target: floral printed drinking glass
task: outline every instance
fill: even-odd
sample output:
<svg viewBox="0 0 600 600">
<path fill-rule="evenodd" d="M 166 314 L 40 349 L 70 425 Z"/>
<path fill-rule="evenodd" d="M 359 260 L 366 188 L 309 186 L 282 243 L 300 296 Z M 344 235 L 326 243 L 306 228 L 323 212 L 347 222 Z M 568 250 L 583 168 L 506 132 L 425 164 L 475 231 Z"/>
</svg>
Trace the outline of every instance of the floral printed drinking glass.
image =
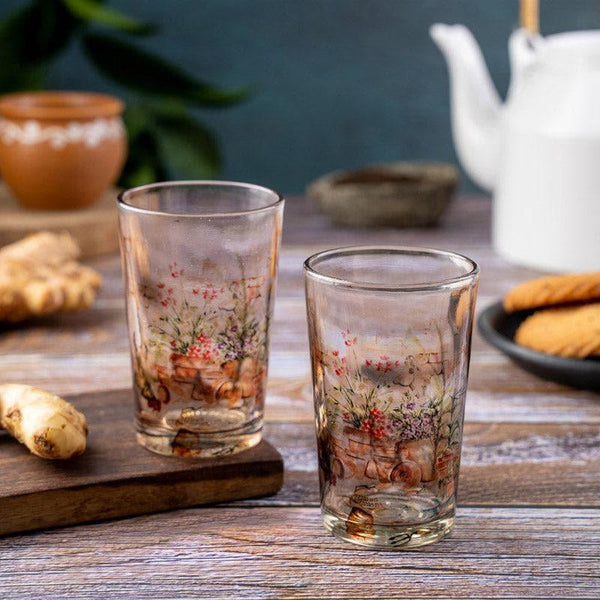
<svg viewBox="0 0 600 600">
<path fill-rule="evenodd" d="M 268 357 L 269 326 L 272 312 L 284 202 L 277 193 L 257 185 L 208 181 L 204 182 L 171 182 L 148 185 L 125 191 L 119 197 L 120 230 L 135 397 L 137 437 L 142 446 L 161 454 L 200 457 L 230 454 L 255 445 L 261 440 Z"/>
<path fill-rule="evenodd" d="M 479 269 L 471 259 L 452 253 L 428 249 L 389 247 L 356 247 L 325 251 L 309 258 L 304 264 L 315 404 L 322 514 L 325 527 L 336 536 L 361 545 L 390 548 L 419 546 L 439 540 L 451 531 L 454 520 L 473 314 Z"/>
</svg>

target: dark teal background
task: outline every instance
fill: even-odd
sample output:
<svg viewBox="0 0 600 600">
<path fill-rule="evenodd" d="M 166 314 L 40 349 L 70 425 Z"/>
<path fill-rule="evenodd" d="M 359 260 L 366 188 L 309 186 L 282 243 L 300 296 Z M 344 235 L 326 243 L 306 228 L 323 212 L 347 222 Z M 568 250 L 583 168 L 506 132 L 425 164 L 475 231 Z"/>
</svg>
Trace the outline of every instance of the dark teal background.
<svg viewBox="0 0 600 600">
<path fill-rule="evenodd" d="M 400 159 L 430 159 L 457 163 L 450 136 L 447 75 L 443 58 L 428 36 L 429 25 L 435 22 L 466 24 L 479 40 L 500 93 L 504 96 L 509 80 L 507 37 L 518 22 L 518 0 L 114 0 L 110 4 L 139 18 L 162 25 L 159 36 L 139 41 L 208 81 L 234 86 L 253 86 L 255 94 L 247 103 L 222 111 L 203 111 L 200 116 L 219 134 L 225 159 L 223 177 L 260 183 L 287 193 L 301 191 L 310 180 L 329 170 Z M 543 34 L 569 29 L 600 28 L 600 0 L 541 0 L 541 28 Z M 85 88 L 124 94 L 95 75 L 76 50 L 72 50 L 52 68 L 51 81 L 55 88 Z M 19 3 L 15 0 L 2 0 L 2 13 Z M 464 177 L 463 189 L 475 189 Z"/>
</svg>

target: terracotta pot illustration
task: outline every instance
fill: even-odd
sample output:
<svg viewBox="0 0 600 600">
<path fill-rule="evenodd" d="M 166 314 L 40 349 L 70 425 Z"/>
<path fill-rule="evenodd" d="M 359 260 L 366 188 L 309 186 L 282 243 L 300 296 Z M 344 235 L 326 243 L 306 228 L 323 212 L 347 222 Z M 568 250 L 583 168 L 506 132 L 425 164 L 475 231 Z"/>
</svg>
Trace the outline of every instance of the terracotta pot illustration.
<svg viewBox="0 0 600 600">
<path fill-rule="evenodd" d="M 242 400 L 262 393 L 262 383 L 264 375 L 264 367 L 260 367 L 254 359 L 246 358 L 241 361 L 228 361 L 219 366 L 208 363 L 202 358 L 173 353 L 170 359 L 172 367 L 172 380 L 179 383 L 189 383 L 194 385 L 190 397 L 195 400 L 211 403 L 218 402 L 223 406 L 232 408 L 240 405 Z M 158 378 L 163 383 L 169 379 L 169 370 L 164 367 L 158 367 Z"/>
<path fill-rule="evenodd" d="M 84 92 L 28 92 L 0 96 L 0 174 L 22 204 L 29 208 L 45 210 L 76 209 L 92 204 L 118 179 L 126 159 L 126 133 L 120 116 L 125 105 L 118 99 L 107 95 Z"/>
<path fill-rule="evenodd" d="M 412 462 L 418 465 L 421 470 L 421 479 L 426 482 L 434 480 L 436 475 L 434 468 L 435 452 L 433 442 L 429 439 L 422 439 L 404 442 L 400 442 L 397 447 L 397 451 L 403 460 Z"/>
<path fill-rule="evenodd" d="M 387 438 L 373 438 L 369 433 L 346 425 L 343 430 L 343 436 L 332 436 L 332 448 L 340 478 L 351 476 L 376 480 L 383 482 L 403 483 L 407 488 L 411 488 L 421 482 L 433 481 L 436 477 L 434 466 L 434 449 L 432 440 L 426 439 L 400 442 Z"/>
</svg>

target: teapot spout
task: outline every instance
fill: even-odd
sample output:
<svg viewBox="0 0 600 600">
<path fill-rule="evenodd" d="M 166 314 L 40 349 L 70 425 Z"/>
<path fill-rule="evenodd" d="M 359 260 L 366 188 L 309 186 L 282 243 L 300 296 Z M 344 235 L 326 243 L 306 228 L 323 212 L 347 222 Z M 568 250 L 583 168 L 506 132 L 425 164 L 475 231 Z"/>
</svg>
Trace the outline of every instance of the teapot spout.
<svg viewBox="0 0 600 600">
<path fill-rule="evenodd" d="M 430 35 L 446 59 L 449 71 L 452 131 L 456 150 L 463 167 L 472 180 L 487 191 L 493 190 L 497 172 L 500 140 L 501 101 L 491 80 L 480 49 L 471 32 L 463 25 L 454 25 L 434 24 L 430 29 Z"/>
</svg>

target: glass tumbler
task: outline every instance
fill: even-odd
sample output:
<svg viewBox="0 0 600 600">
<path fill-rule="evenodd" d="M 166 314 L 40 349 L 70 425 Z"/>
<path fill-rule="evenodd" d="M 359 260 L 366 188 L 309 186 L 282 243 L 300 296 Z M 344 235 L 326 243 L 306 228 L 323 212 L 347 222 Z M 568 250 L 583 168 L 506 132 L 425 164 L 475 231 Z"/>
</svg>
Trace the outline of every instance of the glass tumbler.
<svg viewBox="0 0 600 600">
<path fill-rule="evenodd" d="M 454 521 L 473 315 L 479 270 L 472 260 L 453 253 L 427 249 L 392 247 L 355 247 L 326 251 L 310 257 L 304 264 L 316 421 L 322 514 L 325 527 L 336 536 L 361 545 L 388 548 L 413 547 L 435 542 L 450 533 Z"/>
<path fill-rule="evenodd" d="M 160 454 L 199 457 L 228 455 L 256 445 L 261 439 L 267 374 L 269 333 L 278 261 L 284 201 L 276 192 L 256 185 L 227 182 L 186 181 L 153 184 L 128 190 L 120 195 L 118 204 L 122 255 L 134 386 L 137 439 L 145 447 Z"/>
</svg>

